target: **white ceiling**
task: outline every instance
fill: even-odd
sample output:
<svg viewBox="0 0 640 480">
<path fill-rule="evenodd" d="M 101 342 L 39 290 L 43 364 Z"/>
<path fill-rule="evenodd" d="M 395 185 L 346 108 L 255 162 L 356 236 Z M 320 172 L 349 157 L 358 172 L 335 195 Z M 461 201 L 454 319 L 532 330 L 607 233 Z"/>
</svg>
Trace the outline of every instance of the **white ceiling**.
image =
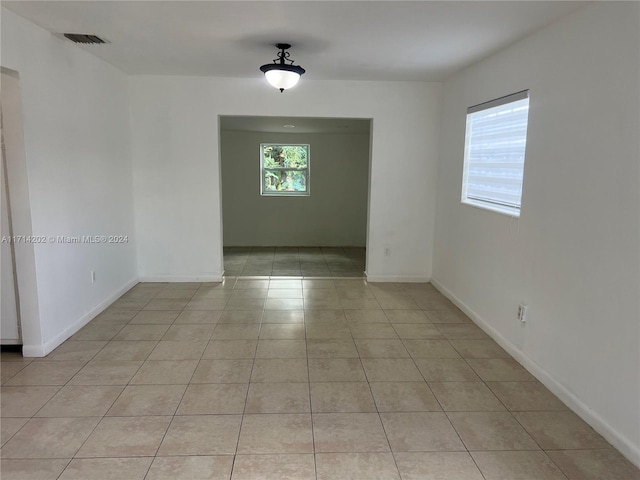
<svg viewBox="0 0 640 480">
<path fill-rule="evenodd" d="M 326 1 L 236 1 L 2 1 L 2 5 L 54 34 L 67 32 L 97 34 L 112 43 L 81 47 L 130 74 L 157 74 L 238 77 L 255 77 L 260 75 L 259 66 L 272 61 L 276 55 L 275 42 L 292 43 L 291 58 L 307 70 L 306 79 L 441 81 L 457 70 L 477 61 L 583 6 L 587 2 L 565 1 Z"/>
</svg>

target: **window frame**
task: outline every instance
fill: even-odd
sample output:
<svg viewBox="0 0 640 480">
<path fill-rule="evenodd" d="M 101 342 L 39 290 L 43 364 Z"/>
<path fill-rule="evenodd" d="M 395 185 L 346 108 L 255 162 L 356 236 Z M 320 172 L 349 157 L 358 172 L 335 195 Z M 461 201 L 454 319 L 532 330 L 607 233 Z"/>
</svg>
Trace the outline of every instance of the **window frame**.
<svg viewBox="0 0 640 480">
<path fill-rule="evenodd" d="M 519 218 L 522 206 L 522 195 L 524 183 L 524 171 L 526 159 L 526 147 L 528 134 L 530 101 L 529 90 L 527 89 L 467 108 L 465 136 L 464 159 L 462 180 L 461 203 L 480 208 Z M 527 99 L 527 105 L 526 124 L 524 130 L 524 144 L 522 148 L 522 168 L 520 178 L 518 203 L 510 203 L 494 198 L 485 198 L 469 195 L 468 191 L 469 187 L 469 176 L 470 166 L 474 164 L 470 156 L 473 140 L 472 123 L 473 115 L 484 111 L 523 101 Z"/>
<path fill-rule="evenodd" d="M 260 173 L 260 192 L 261 196 L 288 197 L 305 197 L 310 196 L 310 144 L 300 143 L 261 143 L 259 149 Z M 270 146 L 282 146 L 305 147 L 307 156 L 307 162 L 306 167 L 302 168 L 281 167 L 273 168 L 264 166 L 264 148 Z M 306 172 L 306 181 L 305 183 L 306 187 L 305 191 L 293 191 L 289 190 L 271 191 L 266 191 L 264 183 L 266 171 L 301 171 Z"/>
</svg>

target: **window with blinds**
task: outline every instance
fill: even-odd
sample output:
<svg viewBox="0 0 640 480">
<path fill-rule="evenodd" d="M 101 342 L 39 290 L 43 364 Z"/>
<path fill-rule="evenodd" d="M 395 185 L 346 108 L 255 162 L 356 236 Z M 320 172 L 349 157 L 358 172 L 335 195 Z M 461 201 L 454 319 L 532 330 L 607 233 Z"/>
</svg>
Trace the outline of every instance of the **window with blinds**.
<svg viewBox="0 0 640 480">
<path fill-rule="evenodd" d="M 528 121 L 529 99 L 528 90 L 477 105 L 469 108 L 467 112 L 462 197 L 462 202 L 468 204 L 510 215 L 516 216 L 520 214 Z"/>
</svg>

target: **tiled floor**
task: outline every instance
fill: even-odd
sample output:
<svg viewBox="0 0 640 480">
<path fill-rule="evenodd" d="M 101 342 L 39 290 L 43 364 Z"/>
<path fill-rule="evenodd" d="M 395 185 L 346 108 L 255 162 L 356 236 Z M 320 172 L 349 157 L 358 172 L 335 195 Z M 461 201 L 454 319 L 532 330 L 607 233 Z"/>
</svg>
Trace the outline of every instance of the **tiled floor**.
<svg viewBox="0 0 640 480">
<path fill-rule="evenodd" d="M 139 284 L 46 358 L 30 360 L 6 352 L 2 354 L 2 480 L 32 479 L 200 480 L 204 479 L 343 480 L 638 480 L 639 472 L 428 284 L 368 284 L 362 279 L 266 279 L 228 278 L 223 284 Z"/>
<path fill-rule="evenodd" d="M 224 249 L 224 265 L 226 275 L 241 276 L 300 276 L 325 277 L 362 277 L 365 267 L 365 248 L 331 247 L 314 248 L 310 247 L 229 247 Z"/>
</svg>

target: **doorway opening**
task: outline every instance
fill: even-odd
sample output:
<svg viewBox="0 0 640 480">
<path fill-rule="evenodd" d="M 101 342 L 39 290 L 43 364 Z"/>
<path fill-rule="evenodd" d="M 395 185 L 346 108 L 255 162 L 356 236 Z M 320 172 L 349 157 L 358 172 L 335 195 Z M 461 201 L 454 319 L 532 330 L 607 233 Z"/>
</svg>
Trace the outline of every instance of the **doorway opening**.
<svg viewBox="0 0 640 480">
<path fill-rule="evenodd" d="M 240 276 L 362 277 L 365 271 L 371 147 L 371 119 L 245 116 L 220 116 L 220 142 L 224 269 L 226 275 Z"/>
</svg>

